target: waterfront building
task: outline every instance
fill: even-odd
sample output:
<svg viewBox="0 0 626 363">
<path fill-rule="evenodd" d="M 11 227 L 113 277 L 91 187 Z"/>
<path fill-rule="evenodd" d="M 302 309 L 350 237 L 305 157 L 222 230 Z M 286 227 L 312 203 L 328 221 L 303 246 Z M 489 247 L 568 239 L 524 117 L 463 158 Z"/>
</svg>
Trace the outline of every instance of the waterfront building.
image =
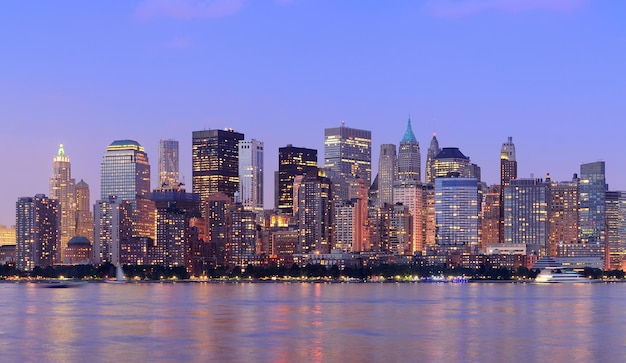
<svg viewBox="0 0 626 363">
<path fill-rule="evenodd" d="M 558 182 L 551 182 L 549 190 L 550 194 L 549 213 L 548 212 L 549 222 L 548 256 L 553 257 L 557 257 L 557 248 L 560 243 L 577 243 L 578 239 L 578 199 L 578 178 L 575 174 L 572 181 Z"/>
<path fill-rule="evenodd" d="M 368 215 L 368 191 L 363 180 L 359 178 L 359 183 L 351 189 L 349 200 L 335 200 L 333 222 L 333 231 L 334 235 L 333 244 L 331 249 L 338 249 L 347 252 L 358 252 L 371 250 L 370 229 Z"/>
<path fill-rule="evenodd" d="M 480 198 L 477 179 L 473 178 L 454 177 L 448 178 L 437 177 L 435 181 L 435 207 L 436 243 L 443 251 L 456 250 L 460 252 L 476 252 L 479 247 L 479 230 Z"/>
<path fill-rule="evenodd" d="M 159 188 L 170 189 L 178 188 L 180 183 L 179 174 L 179 144 L 178 140 L 168 139 L 166 140 L 159 140 L 158 151 L 159 173 Z"/>
<path fill-rule="evenodd" d="M 108 145 L 101 164 L 101 191 L 100 200 L 108 200 L 112 195 L 119 200 L 128 200 L 132 206 L 132 212 L 131 217 L 133 222 L 132 231 L 132 236 L 155 238 L 155 218 L 154 205 L 150 200 L 150 166 L 144 148 L 137 142 L 133 140 L 117 140 Z"/>
<path fill-rule="evenodd" d="M 209 196 L 203 206 L 206 224 L 206 241 L 210 246 L 209 248 L 210 252 L 207 257 L 208 263 L 214 266 L 223 266 L 226 261 L 225 251 L 228 232 L 227 227 L 227 220 L 232 200 L 229 196 L 222 192 L 218 192 Z"/>
<path fill-rule="evenodd" d="M 549 220 L 548 216 L 549 208 L 549 184 L 540 179 L 516 179 L 510 181 L 509 185 L 504 186 L 504 244 L 524 244 L 527 249 L 527 254 L 542 256 L 546 254 L 548 243 Z"/>
<path fill-rule="evenodd" d="M 414 180 L 421 181 L 421 156 L 420 147 L 411 127 L 411 119 L 409 117 L 405 133 L 400 143 L 398 154 L 398 179 L 403 180 Z"/>
<path fill-rule="evenodd" d="M 434 133 L 430 143 L 429 147 L 427 151 L 426 168 L 426 178 L 425 180 L 427 184 L 435 185 L 434 184 L 436 176 L 435 159 L 441 151 L 438 141 L 436 137 L 436 133 Z"/>
<path fill-rule="evenodd" d="M 590 163 L 581 164 L 580 169 L 579 192 L 579 209 L 578 240 L 582 245 L 580 251 L 590 257 L 594 257 L 598 256 L 604 259 L 606 251 L 605 247 L 606 239 L 606 207 L 605 198 L 606 196 L 605 163 L 602 161 Z"/>
<path fill-rule="evenodd" d="M 606 203 L 606 224 L 607 232 L 606 242 L 608 253 L 608 268 L 612 270 L 622 270 L 626 254 L 626 192 L 620 191 L 607 191 L 605 199 Z"/>
<path fill-rule="evenodd" d="M 293 255 L 297 253 L 299 241 L 299 232 L 296 230 L 279 230 L 271 232 L 270 241 L 270 247 L 271 255 L 277 259 L 278 266 L 286 266 L 291 267 L 294 262 Z"/>
<path fill-rule="evenodd" d="M 264 179 L 263 181 L 264 169 L 264 146 L 263 142 L 253 139 L 249 140 L 243 140 L 238 143 L 239 165 L 239 177 L 240 181 L 239 188 L 239 193 L 244 209 L 248 211 L 252 211 L 258 215 L 260 220 L 263 209 Z"/>
<path fill-rule="evenodd" d="M 350 177 L 363 179 L 367 186 L 371 185 L 371 131 L 349 128 L 343 125 L 339 127 L 329 128 L 325 128 L 325 162 L 324 167 L 337 173 L 344 178 Z"/>
<path fill-rule="evenodd" d="M 192 134 L 192 163 L 193 193 L 199 194 L 201 199 L 201 204 L 207 203 L 209 196 L 215 193 L 220 192 L 232 199 L 239 188 L 239 150 L 238 145 L 241 140 L 244 140 L 244 134 L 236 132 L 231 129 L 219 130 L 216 129 L 212 130 L 194 131 Z"/>
<path fill-rule="evenodd" d="M 149 260 L 161 261 L 161 264 L 168 267 L 185 266 L 188 272 L 192 272 L 192 266 L 187 262 L 191 260 L 191 236 L 193 235 L 191 222 L 193 218 L 200 218 L 201 214 L 200 205 L 200 199 L 198 195 L 193 193 L 186 193 L 185 189 L 178 188 L 177 189 L 159 190 L 154 190 L 151 194 L 151 199 L 155 203 L 156 211 L 156 250 L 163 253 L 159 256 L 150 256 Z"/>
<path fill-rule="evenodd" d="M 133 206 L 130 200 L 119 198 L 111 195 L 110 197 L 96 201 L 94 208 L 94 232 L 93 255 L 93 262 L 97 264 L 108 262 L 114 264 L 120 264 L 122 260 L 120 258 L 122 245 L 128 243 L 132 237 L 132 230 L 133 226 L 132 215 Z"/>
<path fill-rule="evenodd" d="M 257 233 L 256 214 L 251 211 L 245 210 L 241 203 L 236 202 L 230 205 L 226 218 L 227 235 L 225 247 L 226 264 L 238 267 L 243 270 L 254 257 L 256 253 Z"/>
<path fill-rule="evenodd" d="M 435 189 L 434 184 L 426 184 L 422 186 L 422 217 L 423 221 L 422 224 L 423 228 L 422 232 L 422 239 L 424 243 L 423 249 L 436 245 L 436 223 L 435 200 Z"/>
<path fill-rule="evenodd" d="M 82 178 L 76 185 L 75 189 L 76 191 L 76 227 L 75 236 L 81 236 L 92 240 L 93 236 L 94 221 L 91 208 L 90 197 L 90 190 L 89 186 Z"/>
<path fill-rule="evenodd" d="M 288 144 L 287 146 L 279 148 L 279 159 L 277 189 L 277 202 L 276 207 L 282 212 L 288 214 L 293 214 L 293 201 L 294 197 L 293 190 L 293 186 L 294 180 L 297 175 L 303 175 L 312 170 L 317 170 L 318 163 L 317 158 L 317 150 L 299 147 Z"/>
<path fill-rule="evenodd" d="M 305 175 L 296 177 L 294 184 L 294 205 L 298 204 L 295 216 L 299 231 L 299 239 L 298 252 L 303 254 L 316 253 L 326 253 L 330 252 L 332 233 L 332 203 L 333 199 L 331 181 L 326 176 L 325 171 L 321 169 L 316 173 L 311 171 Z"/>
<path fill-rule="evenodd" d="M 33 197 L 20 197 L 16 203 L 16 268 L 20 270 L 30 271 L 35 267 L 39 267 L 44 268 L 56 264 L 57 248 L 59 246 L 60 232 L 60 204 L 58 200 L 49 198 L 42 194 L 38 194 Z"/>
<path fill-rule="evenodd" d="M 517 165 L 515 147 L 512 141 L 512 137 L 508 137 L 508 141 L 502 144 L 500 155 L 500 201 L 499 199 L 500 210 L 499 233 L 500 243 L 504 243 L 504 187 L 510 184 L 510 181 L 517 178 Z"/>
<path fill-rule="evenodd" d="M 501 210 L 500 203 L 502 193 L 500 185 L 495 185 L 488 188 L 483 197 L 481 212 L 481 250 L 486 250 L 487 246 L 498 244 L 503 242 L 500 238 Z"/>
<path fill-rule="evenodd" d="M 423 211 L 423 192 L 422 185 L 419 180 L 406 176 L 394 183 L 393 194 L 393 204 L 401 204 L 407 207 L 412 217 L 411 236 L 407 249 L 411 255 L 424 249 L 423 222 L 424 224 Z"/>
<path fill-rule="evenodd" d="M 16 233 L 15 226 L 8 227 L 3 225 L 0 225 L 0 246 L 9 245 L 15 245 L 16 241 Z"/>
<path fill-rule="evenodd" d="M 65 260 L 65 251 L 68 241 L 75 235 L 76 229 L 76 213 L 77 211 L 75 181 L 71 176 L 71 165 L 69 157 L 65 154 L 63 144 L 60 144 L 57 155 L 53 158 L 53 171 L 50 180 L 50 189 L 49 194 L 51 199 L 55 199 L 59 201 L 60 222 L 60 237 L 58 240 L 58 244 L 55 249 L 57 256 L 55 256 L 55 262 L 60 263 Z"/>
<path fill-rule="evenodd" d="M 66 250 L 66 257 L 64 263 L 73 265 L 84 264 L 90 264 L 92 256 L 92 248 L 91 243 L 87 237 L 81 236 L 75 236 L 68 242 Z"/>
<path fill-rule="evenodd" d="M 382 144 L 380 148 L 378 167 L 378 173 L 376 177 L 378 189 L 378 193 L 376 203 L 376 205 L 381 206 L 385 204 L 393 204 L 393 185 L 397 178 L 398 170 L 398 158 L 396 154 L 396 146 L 393 144 Z"/>
<path fill-rule="evenodd" d="M 440 177 L 444 178 L 452 176 L 467 178 L 473 177 L 470 168 L 470 158 L 466 156 L 457 148 L 448 147 L 441 150 L 434 159 L 433 164 L 435 179 Z"/>
<path fill-rule="evenodd" d="M 387 252 L 396 255 L 400 255 L 411 254 L 412 233 L 413 217 L 408 207 L 401 204 L 394 204 L 392 205 L 386 205 L 380 208 L 380 237 L 380 251 Z"/>
</svg>

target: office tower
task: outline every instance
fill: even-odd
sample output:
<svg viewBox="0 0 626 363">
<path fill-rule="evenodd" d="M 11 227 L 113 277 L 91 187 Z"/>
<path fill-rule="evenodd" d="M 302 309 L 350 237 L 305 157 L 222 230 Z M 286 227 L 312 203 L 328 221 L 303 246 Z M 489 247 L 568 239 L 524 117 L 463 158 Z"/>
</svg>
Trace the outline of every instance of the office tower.
<svg viewBox="0 0 626 363">
<path fill-rule="evenodd" d="M 239 188 L 239 193 L 244 210 L 252 211 L 260 215 L 263 210 L 263 204 L 264 182 L 263 178 L 264 172 L 264 163 L 263 159 L 264 151 L 264 146 L 263 142 L 253 139 L 240 141 L 238 146 L 239 160 L 239 177 L 240 181 Z"/>
<path fill-rule="evenodd" d="M 348 128 L 343 125 L 339 127 L 325 129 L 325 168 L 337 173 L 344 178 L 351 177 L 355 179 L 362 178 L 367 186 L 371 185 L 371 131 Z"/>
<path fill-rule="evenodd" d="M 607 254 L 609 258 L 608 263 L 608 268 L 612 270 L 623 270 L 624 257 L 626 256 L 626 192 L 620 191 L 607 191 L 605 199 L 606 203 L 606 243 L 608 252 Z"/>
<path fill-rule="evenodd" d="M 500 185 L 495 185 L 488 188 L 483 198 L 481 212 L 482 216 L 481 221 L 481 250 L 486 251 L 488 246 L 501 243 L 500 235 L 501 215 L 500 200 L 501 196 Z"/>
<path fill-rule="evenodd" d="M 527 254 L 531 254 L 541 256 L 545 256 L 548 245 L 549 218 L 548 213 L 550 209 L 549 204 L 549 184 L 540 179 L 516 179 L 510 181 L 509 185 L 504 186 L 504 243 L 511 244 L 525 244 Z"/>
<path fill-rule="evenodd" d="M 466 156 L 457 148 L 443 148 L 434 159 L 433 164 L 434 178 L 456 176 L 468 178 L 472 175 L 469 167 L 470 163 L 470 158 Z"/>
<path fill-rule="evenodd" d="M 154 203 L 150 201 L 150 167 L 147 154 L 139 143 L 133 140 L 117 140 L 108 145 L 101 164 L 101 200 L 106 200 L 113 196 L 120 200 L 129 200 L 132 206 L 133 236 L 155 238 L 155 220 Z"/>
<path fill-rule="evenodd" d="M 178 188 L 180 182 L 179 175 L 179 142 L 176 140 L 169 139 L 167 140 L 160 140 L 158 145 L 159 175 L 159 188 L 166 189 L 171 189 Z"/>
<path fill-rule="evenodd" d="M 238 145 L 240 141 L 244 139 L 244 134 L 236 132 L 231 129 L 213 130 L 194 131 L 192 134 L 192 166 L 193 192 L 199 194 L 203 205 L 207 202 L 210 195 L 218 192 L 222 192 L 230 198 L 234 198 L 235 194 L 239 189 L 239 152 Z"/>
<path fill-rule="evenodd" d="M 131 200 L 122 199 L 115 196 L 110 197 L 96 201 L 94 208 L 94 232 L 93 255 L 93 262 L 97 264 L 107 262 L 117 265 L 121 263 L 121 251 L 122 245 L 129 243 L 132 236 L 133 221 L 132 220 L 133 209 Z"/>
<path fill-rule="evenodd" d="M 287 146 L 279 148 L 278 183 L 278 201 L 277 208 L 282 212 L 288 214 L 293 214 L 293 184 L 295 176 L 305 174 L 312 170 L 317 170 L 318 163 L 317 158 L 317 150 L 292 146 L 290 143 Z"/>
<path fill-rule="evenodd" d="M 209 262 L 214 266 L 221 266 L 225 265 L 226 259 L 225 251 L 228 232 L 227 227 L 227 219 L 233 199 L 221 192 L 217 192 L 210 195 L 203 205 L 206 224 L 207 241 L 210 246 Z"/>
<path fill-rule="evenodd" d="M 58 262 L 54 259 L 58 256 L 56 250 L 60 236 L 60 204 L 58 200 L 49 198 L 42 194 L 38 194 L 33 197 L 20 197 L 16 203 L 16 268 L 25 271 L 30 271 L 35 267 L 40 267 L 45 268 Z"/>
<path fill-rule="evenodd" d="M 605 163 L 602 161 L 590 163 L 581 164 L 580 169 L 579 194 L 579 227 L 578 239 L 583 248 L 582 255 L 586 257 L 596 257 L 605 258 L 606 224 L 606 213 L 605 194 L 606 190 L 605 173 Z"/>
<path fill-rule="evenodd" d="M 412 223 L 413 217 L 410 212 L 408 207 L 400 204 L 383 206 L 380 210 L 380 217 L 379 221 L 380 225 L 380 250 L 391 253 L 395 255 L 401 255 L 410 254 L 410 248 L 412 237 Z"/>
<path fill-rule="evenodd" d="M 551 182 L 550 188 L 549 221 L 549 230 L 548 249 L 547 254 L 552 257 L 557 257 L 557 247 L 559 243 L 568 243 L 570 244 L 577 243 L 578 237 L 578 182 L 577 177 L 575 174 L 573 180 L 566 182 Z"/>
<path fill-rule="evenodd" d="M 53 169 L 52 176 L 50 180 L 50 198 L 59 200 L 60 218 L 60 237 L 55 250 L 58 255 L 54 257 L 56 263 L 61 263 L 64 261 L 66 244 L 75 234 L 76 226 L 76 199 L 75 180 L 71 178 L 71 165 L 69 157 L 65 155 L 63 144 L 60 144 L 57 155 L 53 158 Z"/>
<path fill-rule="evenodd" d="M 435 180 L 436 176 L 436 171 L 434 163 L 436 157 L 441 151 L 438 141 L 436 137 L 436 133 L 433 133 L 433 137 L 431 140 L 429 147 L 427 151 L 426 170 L 426 183 L 434 185 Z"/>
<path fill-rule="evenodd" d="M 479 229 L 480 197 L 478 187 L 478 181 L 474 178 L 451 177 L 453 178 L 435 178 L 435 208 L 436 242 L 443 250 L 455 250 L 463 252 L 476 252 L 479 247 Z"/>
<path fill-rule="evenodd" d="M 226 218 L 227 235 L 225 247 L 226 263 L 228 265 L 238 267 L 243 270 L 252 260 L 256 253 L 257 232 L 256 215 L 254 212 L 246 210 L 241 203 L 233 203 L 229 208 Z"/>
<path fill-rule="evenodd" d="M 399 203 L 409 208 L 409 211 L 412 217 L 411 238 L 407 247 L 407 249 L 411 255 L 418 251 L 420 252 L 424 249 L 423 228 L 424 219 L 422 214 L 423 210 L 423 192 L 422 185 L 419 180 L 406 177 L 395 182 L 393 190 L 393 204 L 397 204 Z"/>
<path fill-rule="evenodd" d="M 330 249 L 332 234 L 332 206 L 333 196 L 331 190 L 331 181 L 326 176 L 321 168 L 318 172 L 310 171 L 305 176 L 297 176 L 294 183 L 294 204 L 298 208 L 294 211 L 300 235 L 299 241 L 298 252 L 303 254 L 314 253 L 329 253 Z"/>
<path fill-rule="evenodd" d="M 422 186 L 422 211 L 423 223 L 422 239 L 424 242 L 424 247 L 427 247 L 436 245 L 436 229 L 435 196 L 435 189 L 433 184 L 426 184 Z"/>
<path fill-rule="evenodd" d="M 411 127 L 411 121 L 409 117 L 406 131 L 400 143 L 398 155 L 398 179 L 404 180 L 405 179 L 409 179 L 421 181 L 421 156 L 420 147 Z"/>
<path fill-rule="evenodd" d="M 76 229 L 75 236 L 81 236 L 89 239 L 93 239 L 93 228 L 94 224 L 92 210 L 91 212 L 90 193 L 89 185 L 82 179 L 76 184 L 75 191 L 76 189 Z"/>
<path fill-rule="evenodd" d="M 152 259 L 160 261 L 163 265 L 168 267 L 185 266 L 188 272 L 192 272 L 192 266 L 186 261 L 191 261 L 191 253 L 192 219 L 201 217 L 200 204 L 200 199 L 197 194 L 187 193 L 183 188 L 176 188 L 178 189 L 156 190 L 151 193 L 151 199 L 155 203 L 156 211 L 156 250 L 162 255 Z"/>
<path fill-rule="evenodd" d="M 504 186 L 509 185 L 510 181 L 517 178 L 517 163 L 516 159 L 515 146 L 512 141 L 512 137 L 508 137 L 508 141 L 502 144 L 500 156 L 500 187 L 501 185 L 500 194 L 500 214 L 501 218 L 500 223 L 500 243 L 504 242 L 504 222 L 503 218 L 504 214 Z"/>
<path fill-rule="evenodd" d="M 349 199 L 343 200 L 335 200 L 333 211 L 333 227 L 334 237 L 332 243 L 332 249 L 338 249 L 347 252 L 358 252 L 371 250 L 370 229 L 368 217 L 368 190 L 363 180 L 359 179 L 360 183 L 351 188 Z"/>
<path fill-rule="evenodd" d="M 378 189 L 378 192 L 376 205 L 381 206 L 385 204 L 393 204 L 393 186 L 398 174 L 398 159 L 396 153 L 396 146 L 393 144 L 381 144 L 378 166 L 378 173 L 376 177 Z"/>
</svg>

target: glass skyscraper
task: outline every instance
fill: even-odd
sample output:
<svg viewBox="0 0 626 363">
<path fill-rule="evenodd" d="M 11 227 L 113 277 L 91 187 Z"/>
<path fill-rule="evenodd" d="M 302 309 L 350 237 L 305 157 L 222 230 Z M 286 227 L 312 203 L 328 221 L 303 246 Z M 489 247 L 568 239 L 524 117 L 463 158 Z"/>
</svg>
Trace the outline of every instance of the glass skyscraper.
<svg viewBox="0 0 626 363">
<path fill-rule="evenodd" d="M 581 164 L 580 168 L 579 191 L 579 242 L 584 245 L 587 257 L 605 257 L 606 221 L 606 208 L 605 199 L 606 195 L 605 164 L 603 161 Z"/>
<path fill-rule="evenodd" d="M 371 183 L 371 131 L 361 130 L 343 126 L 325 129 L 325 168 L 339 174 L 342 178 L 360 178 L 364 180 L 365 184 L 369 187 Z"/>
<path fill-rule="evenodd" d="M 476 252 L 479 246 L 479 217 L 480 207 L 479 202 L 478 181 L 474 178 L 435 178 L 435 210 L 436 242 L 441 248 L 459 250 L 463 252 Z"/>
<path fill-rule="evenodd" d="M 159 184 L 158 188 L 165 189 L 174 189 L 178 188 L 179 180 L 179 142 L 176 140 L 169 139 L 167 140 L 160 140 L 158 150 L 159 172 Z"/>
<path fill-rule="evenodd" d="M 385 204 L 393 204 L 393 186 L 397 178 L 398 168 L 398 159 L 396 153 L 396 146 L 393 144 L 382 144 L 380 148 L 378 167 L 378 195 L 376 205 L 381 207 Z"/>
<path fill-rule="evenodd" d="M 308 172 L 317 170 L 318 163 L 317 156 L 317 150 L 299 147 L 288 144 L 287 146 L 279 148 L 278 183 L 278 195 L 277 199 L 278 203 L 276 207 L 283 213 L 292 214 L 294 197 L 293 192 L 293 186 L 294 180 L 297 175 L 302 175 Z"/>
<path fill-rule="evenodd" d="M 240 181 L 239 188 L 240 199 L 243 206 L 244 210 L 251 211 L 258 213 L 263 212 L 263 195 L 264 191 L 263 174 L 263 169 L 264 144 L 260 141 L 253 139 L 240 141 L 238 147 L 239 151 L 239 177 Z"/>
</svg>

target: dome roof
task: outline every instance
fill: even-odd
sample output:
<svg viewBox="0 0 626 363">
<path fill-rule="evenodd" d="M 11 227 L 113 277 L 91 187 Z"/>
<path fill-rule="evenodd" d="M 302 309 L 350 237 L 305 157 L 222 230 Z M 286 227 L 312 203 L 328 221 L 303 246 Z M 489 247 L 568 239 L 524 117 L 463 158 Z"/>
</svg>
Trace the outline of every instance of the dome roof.
<svg viewBox="0 0 626 363">
<path fill-rule="evenodd" d="M 87 238 L 83 236 L 75 236 L 68 241 L 68 246 L 88 245 L 91 245 L 91 243 L 88 238 Z"/>
</svg>

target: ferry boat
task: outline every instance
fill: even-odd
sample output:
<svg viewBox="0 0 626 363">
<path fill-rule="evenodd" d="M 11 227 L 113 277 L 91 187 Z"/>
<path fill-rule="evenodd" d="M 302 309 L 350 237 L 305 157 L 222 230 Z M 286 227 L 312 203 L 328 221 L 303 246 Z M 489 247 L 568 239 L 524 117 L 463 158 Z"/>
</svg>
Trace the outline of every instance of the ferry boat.
<svg viewBox="0 0 626 363">
<path fill-rule="evenodd" d="M 593 281 L 581 275 L 577 272 L 570 268 L 562 267 L 545 267 L 537 276 L 534 282 L 541 283 L 579 283 L 590 282 Z"/>
</svg>

